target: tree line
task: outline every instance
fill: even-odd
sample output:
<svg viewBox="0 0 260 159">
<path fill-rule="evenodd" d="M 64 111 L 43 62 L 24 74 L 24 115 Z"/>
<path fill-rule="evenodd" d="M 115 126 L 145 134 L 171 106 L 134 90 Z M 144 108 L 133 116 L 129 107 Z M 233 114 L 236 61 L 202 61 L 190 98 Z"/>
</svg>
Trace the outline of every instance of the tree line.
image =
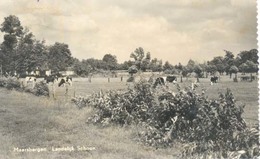
<svg viewBox="0 0 260 159">
<path fill-rule="evenodd" d="M 232 52 L 225 50 L 225 56 L 218 56 L 209 61 L 203 63 L 199 63 L 191 59 L 185 66 L 180 63 L 174 65 L 167 61 L 163 63 L 162 59 L 152 58 L 150 52 L 145 52 L 142 47 L 136 48 L 130 55 L 130 60 L 118 63 L 116 56 L 109 53 L 104 55 L 102 59 L 91 58 L 80 60 L 72 56 L 70 49 L 68 44 L 57 42 L 51 45 L 47 45 L 44 40 L 37 40 L 31 31 L 27 27 L 23 27 L 18 17 L 14 15 L 9 15 L 11 16 L 5 17 L 0 29 L 4 34 L 3 41 L 0 45 L 0 74 L 7 73 L 12 75 L 17 74 L 22 74 L 33 71 L 36 69 L 44 71 L 45 70 L 52 70 L 53 74 L 61 71 L 65 71 L 69 66 L 78 76 L 87 76 L 91 73 L 103 71 L 128 70 L 131 74 L 141 71 L 164 72 L 168 74 L 181 74 L 182 76 L 186 76 L 194 71 L 198 77 L 202 77 L 205 72 L 212 74 L 216 73 L 217 71 L 221 74 L 225 73 L 230 74 L 240 72 L 247 73 L 258 72 L 258 50 L 254 49 L 247 51 L 242 51 L 235 57 Z"/>
</svg>

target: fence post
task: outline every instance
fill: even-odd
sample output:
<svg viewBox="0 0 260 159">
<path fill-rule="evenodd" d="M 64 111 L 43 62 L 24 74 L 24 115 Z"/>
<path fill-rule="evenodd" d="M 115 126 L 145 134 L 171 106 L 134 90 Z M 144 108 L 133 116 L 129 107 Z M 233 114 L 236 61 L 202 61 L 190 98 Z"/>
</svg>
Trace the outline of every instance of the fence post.
<svg viewBox="0 0 260 159">
<path fill-rule="evenodd" d="M 76 85 L 74 88 L 74 92 L 73 96 L 76 97 Z"/>
<path fill-rule="evenodd" d="M 53 98 L 56 99 L 55 96 L 55 90 L 54 86 L 55 88 L 54 84 L 53 82 L 52 87 Z"/>
</svg>

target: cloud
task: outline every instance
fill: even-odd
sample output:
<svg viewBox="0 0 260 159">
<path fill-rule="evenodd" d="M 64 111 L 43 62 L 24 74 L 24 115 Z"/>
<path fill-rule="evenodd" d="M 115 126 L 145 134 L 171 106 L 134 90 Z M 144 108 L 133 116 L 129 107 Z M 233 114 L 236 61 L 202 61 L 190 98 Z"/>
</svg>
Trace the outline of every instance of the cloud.
<svg viewBox="0 0 260 159">
<path fill-rule="evenodd" d="M 109 53 L 116 55 L 120 62 L 130 59 L 130 53 L 138 47 L 143 47 L 147 52 L 151 52 L 152 56 L 160 59 L 167 60 L 175 64 L 179 62 L 186 64 L 189 59 L 194 59 L 198 61 L 202 61 L 211 59 L 215 56 L 224 55 L 223 48 L 238 53 L 242 50 L 257 48 L 256 33 L 256 2 L 241 0 L 184 0 L 180 1 L 164 0 L 133 0 L 129 1 L 123 0 L 104 0 L 100 1 L 96 0 L 62 0 L 39 0 L 41 2 L 24 0 L 0 1 L 0 17 L 4 17 L 13 14 L 17 15 L 24 26 L 28 26 L 38 39 L 46 39 L 48 44 L 52 44 L 57 41 L 69 44 L 73 56 L 83 59 L 92 57 L 97 58 L 102 58 L 104 54 Z"/>
</svg>

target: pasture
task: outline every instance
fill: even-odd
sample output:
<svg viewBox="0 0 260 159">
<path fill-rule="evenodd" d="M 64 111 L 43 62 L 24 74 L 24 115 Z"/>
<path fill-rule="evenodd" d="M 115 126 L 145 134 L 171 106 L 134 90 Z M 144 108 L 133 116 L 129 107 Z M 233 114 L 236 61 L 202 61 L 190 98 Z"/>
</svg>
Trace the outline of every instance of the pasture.
<svg viewBox="0 0 260 159">
<path fill-rule="evenodd" d="M 220 93 L 225 93 L 227 88 L 231 89 L 232 93 L 233 93 L 235 98 L 239 104 L 245 104 L 245 111 L 244 116 L 246 120 L 249 124 L 254 124 L 258 123 L 258 98 L 259 94 L 258 89 L 258 81 L 256 80 L 252 82 L 233 82 L 233 79 L 230 79 L 229 76 L 221 76 L 220 81 L 216 84 L 210 86 L 210 78 L 201 78 L 196 90 L 200 93 L 203 88 L 206 95 L 211 99 L 218 99 Z M 70 100 L 74 96 L 86 96 L 98 91 L 102 90 L 103 91 L 123 89 L 127 89 L 132 84 L 126 82 L 126 76 L 121 83 L 120 77 L 116 78 L 110 78 L 110 82 L 108 82 L 108 78 L 96 77 L 98 78 L 93 78 L 91 83 L 85 78 L 73 78 L 73 85 L 68 89 L 68 93 L 69 94 L 65 95 L 65 87 L 60 87 L 54 86 L 56 99 L 66 99 Z M 183 78 L 183 82 L 180 84 L 180 78 L 178 78 L 178 83 L 183 90 L 186 87 L 191 87 L 191 83 L 196 81 L 196 78 Z M 176 86 L 170 82 L 168 85 L 170 90 L 176 90 Z M 52 84 L 50 84 L 50 90 L 53 90 Z M 147 77 L 144 78 L 148 79 Z M 138 81 L 138 79 L 135 80 Z"/>
<path fill-rule="evenodd" d="M 131 85 L 126 83 L 126 78 L 121 82 L 120 78 L 110 78 L 110 83 L 107 78 L 95 77 L 90 84 L 87 78 L 74 78 L 72 86 L 68 87 L 68 95 L 65 87 L 57 87 L 57 83 L 48 85 L 51 92 L 51 98 L 41 97 L 37 97 L 30 94 L 6 90 L 0 87 L 0 122 L 2 126 L 0 129 L 0 144 L 0 158 L 109 158 L 178 158 L 177 153 L 182 148 L 177 145 L 173 148 L 161 149 L 155 149 L 138 144 L 135 140 L 137 137 L 137 127 L 133 126 L 121 128 L 113 126 L 103 128 L 86 123 L 87 119 L 96 111 L 88 107 L 81 110 L 77 109 L 70 101 L 73 96 L 86 96 L 98 91 L 125 89 Z M 218 99 L 218 92 L 225 92 L 227 88 L 231 89 L 237 101 L 246 105 L 244 116 L 248 124 L 254 124 L 258 123 L 258 85 L 257 81 L 249 82 L 234 82 L 226 76 L 221 77 L 219 84 L 210 85 L 209 79 L 200 79 L 200 83 L 197 89 L 199 93 L 203 88 L 207 96 L 212 99 Z M 73 147 L 76 149 L 77 146 L 84 147 L 95 147 L 95 150 L 87 151 L 52 151 L 52 147 Z M 47 148 L 48 152 L 15 152 L 14 148 Z M 197 79 L 193 78 L 183 78 L 183 83 L 177 83 L 183 88 L 190 85 Z M 172 90 L 176 89 L 176 85 L 170 84 L 168 88 Z"/>
<path fill-rule="evenodd" d="M 169 158 L 175 155 L 177 151 L 173 151 L 172 149 L 165 149 L 157 150 L 138 144 L 135 140 L 137 137 L 136 131 L 137 127 L 129 127 L 121 128 L 114 126 L 103 128 L 89 124 L 86 124 L 87 119 L 92 115 L 94 110 L 91 108 L 86 108 L 83 110 L 79 110 L 64 99 L 50 100 L 49 98 L 41 97 L 36 97 L 30 94 L 13 91 L 10 91 L 0 88 L 0 122 L 1 126 L 0 131 L 0 158 L 9 159 L 23 158 L 30 159 L 44 159 L 48 158 L 69 159 L 103 158 L 108 159 L 135 158 L 151 158 L 155 159 L 160 158 Z M 23 149 L 34 148 L 46 148 L 47 152 L 15 152 L 15 148 Z M 52 151 L 52 148 L 65 147 L 72 147 L 73 145 L 75 151 Z M 96 150 L 88 150 L 88 148 L 92 148 L 93 146 Z M 77 147 L 86 148 L 87 150 L 82 149 L 77 149 Z"/>
</svg>

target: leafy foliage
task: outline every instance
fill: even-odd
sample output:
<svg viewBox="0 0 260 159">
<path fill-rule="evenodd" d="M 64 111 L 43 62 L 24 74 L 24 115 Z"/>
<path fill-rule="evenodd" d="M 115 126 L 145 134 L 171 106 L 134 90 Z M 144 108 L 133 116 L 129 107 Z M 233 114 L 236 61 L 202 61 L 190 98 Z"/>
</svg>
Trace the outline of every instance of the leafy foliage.
<svg viewBox="0 0 260 159">
<path fill-rule="evenodd" d="M 57 41 L 54 45 L 49 48 L 49 55 L 48 53 L 49 65 L 50 69 L 54 71 L 55 72 L 57 72 L 61 70 L 66 70 L 66 66 L 67 67 L 71 65 L 73 60 L 72 59 L 70 50 L 68 45 L 63 43 L 59 43 Z"/>
<path fill-rule="evenodd" d="M 109 70 L 113 70 L 117 68 L 117 59 L 115 55 L 107 54 L 105 54 L 102 60 L 105 62 L 107 70 L 108 69 Z"/>
<path fill-rule="evenodd" d="M 141 47 L 137 48 L 136 49 L 136 50 L 130 54 L 130 58 L 133 58 L 135 62 L 135 64 L 138 70 L 140 70 L 140 69 L 144 71 L 147 69 L 148 65 L 150 62 L 151 56 L 149 52 L 148 51 L 145 55 L 144 49 Z"/>
<path fill-rule="evenodd" d="M 42 81 L 40 82 L 35 84 L 35 87 L 32 89 L 34 89 L 34 93 L 33 94 L 37 96 L 49 96 L 49 89 L 47 85 L 47 84 Z"/>
<path fill-rule="evenodd" d="M 42 81 L 38 83 L 37 82 L 33 88 L 24 87 L 18 79 L 14 77 L 9 77 L 7 78 L 3 77 L 1 78 L 0 79 L 0 87 L 7 88 L 5 89 L 12 90 L 22 91 L 26 92 L 31 93 L 37 96 L 49 96 L 49 89 L 47 85 L 47 84 Z"/>
<path fill-rule="evenodd" d="M 128 70 L 129 74 L 132 75 L 138 72 L 138 70 L 136 66 L 137 65 L 132 65 Z"/>
<path fill-rule="evenodd" d="M 127 82 L 134 82 L 135 80 L 136 79 L 132 76 L 130 76 L 127 80 Z"/>
<path fill-rule="evenodd" d="M 95 123 L 99 123 L 104 125 L 111 124 L 127 125 L 132 124 L 138 124 L 145 129 L 139 132 L 140 138 L 146 145 L 161 147 L 171 146 L 175 142 L 180 142 L 187 145 L 183 150 L 183 156 L 191 156 L 206 153 L 212 154 L 221 152 L 222 157 L 228 155 L 229 152 L 233 152 L 241 150 L 252 150 L 259 145 L 258 140 L 258 134 L 252 131 L 247 127 L 245 122 L 242 117 L 244 105 L 237 105 L 234 97 L 231 91 L 227 89 L 226 93 L 220 93 L 218 100 L 209 100 L 204 93 L 199 94 L 193 89 L 188 88 L 182 89 L 177 85 L 178 92 L 174 92 L 164 87 L 153 89 L 148 81 L 142 80 L 126 91 L 118 91 L 100 92 L 93 95 L 86 99 L 81 99 L 82 102 L 76 102 L 81 108 L 88 105 L 97 108 L 97 113 L 88 121 Z"/>
<path fill-rule="evenodd" d="M 3 86 L 7 88 L 9 90 L 11 90 L 15 89 L 16 90 L 20 90 L 21 86 L 20 82 L 15 78 L 6 78 L 4 81 L 4 82 Z"/>
</svg>

